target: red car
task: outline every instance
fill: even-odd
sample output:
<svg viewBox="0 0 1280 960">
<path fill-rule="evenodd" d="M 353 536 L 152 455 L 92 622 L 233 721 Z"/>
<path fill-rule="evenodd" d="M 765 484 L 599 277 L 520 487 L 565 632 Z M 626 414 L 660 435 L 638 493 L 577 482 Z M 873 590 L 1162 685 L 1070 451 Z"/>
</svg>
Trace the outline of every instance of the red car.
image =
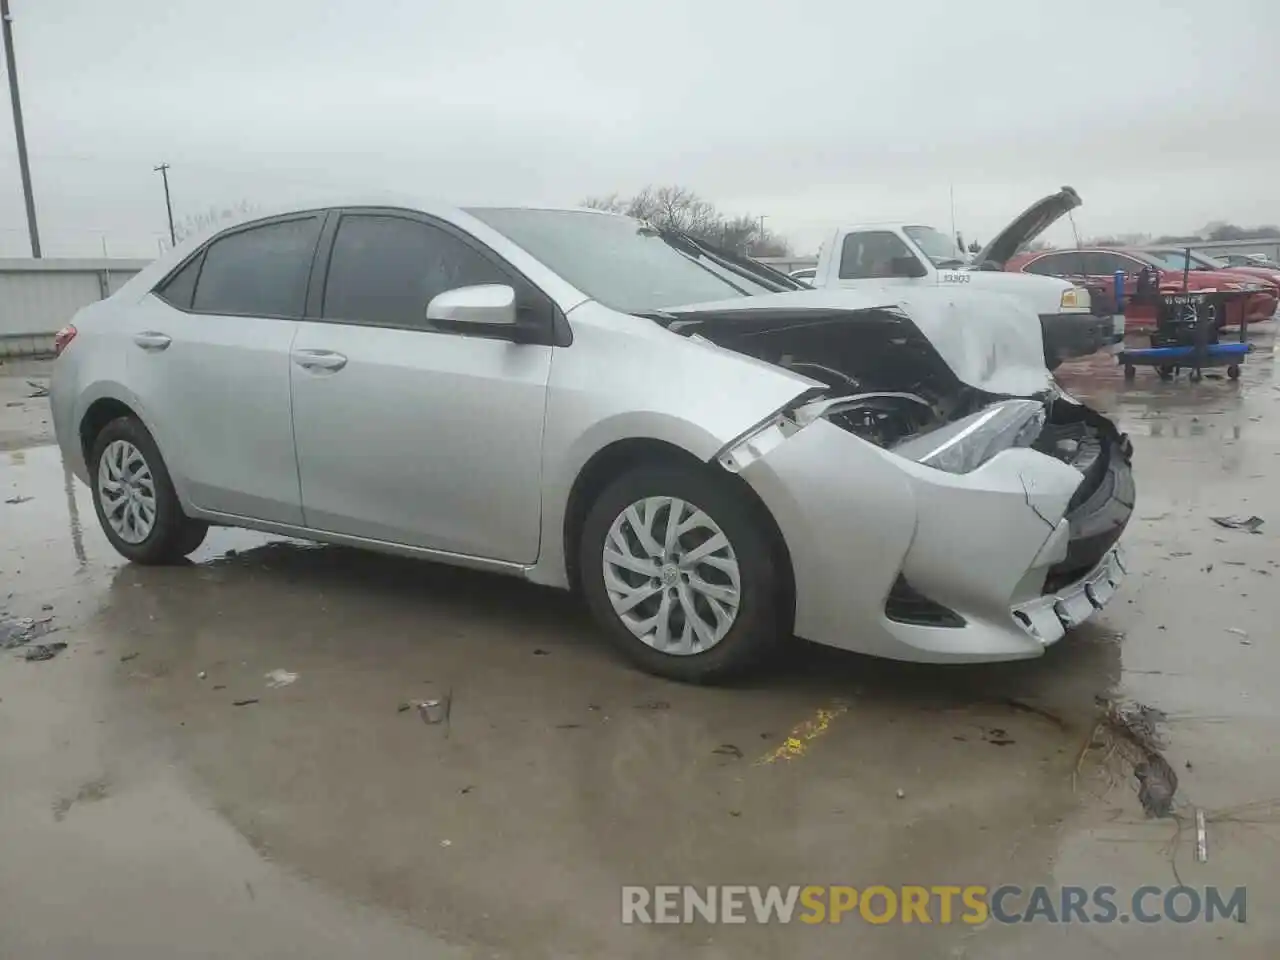
<svg viewBox="0 0 1280 960">
<path fill-rule="evenodd" d="M 1252 277 L 1280 287 L 1280 267 L 1273 266 L 1245 265 L 1232 266 L 1220 259 L 1193 249 L 1190 253 L 1190 270 L 1195 271 L 1219 271 Z M 1143 248 L 1145 252 L 1157 258 L 1174 270 L 1181 272 L 1184 268 L 1187 258 L 1187 248 Z"/>
<path fill-rule="evenodd" d="M 1124 271 L 1126 275 L 1126 292 L 1131 295 L 1136 289 L 1138 275 L 1145 267 L 1157 270 L 1161 292 L 1179 292 L 1183 289 L 1184 271 L 1172 269 L 1170 264 L 1148 252 L 1124 249 L 1100 248 L 1079 248 L 1040 251 L 1018 255 L 1007 262 L 1006 270 L 1062 277 L 1086 287 L 1114 303 L 1115 291 L 1114 273 Z M 1280 287 L 1264 279 L 1224 270 L 1191 270 L 1186 274 L 1187 290 L 1254 291 L 1242 300 L 1233 299 L 1229 302 L 1222 322 L 1224 326 L 1239 325 L 1242 311 L 1250 322 L 1268 319 L 1273 315 L 1280 300 Z M 1150 326 L 1154 321 L 1153 311 L 1136 308 L 1126 311 L 1127 325 L 1139 328 Z"/>
</svg>

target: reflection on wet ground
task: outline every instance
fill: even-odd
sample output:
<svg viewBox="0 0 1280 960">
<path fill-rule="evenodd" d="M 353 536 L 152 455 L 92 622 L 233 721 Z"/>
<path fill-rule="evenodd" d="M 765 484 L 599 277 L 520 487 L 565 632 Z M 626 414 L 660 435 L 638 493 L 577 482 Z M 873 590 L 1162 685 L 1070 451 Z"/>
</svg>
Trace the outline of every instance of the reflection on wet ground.
<svg viewBox="0 0 1280 960">
<path fill-rule="evenodd" d="M 1263 336 L 1241 382 L 1162 383 L 1148 370 L 1130 383 L 1102 356 L 1060 370 L 1069 390 L 1114 414 L 1135 440 L 1140 512 L 1126 536 L 1134 572 L 1109 610 L 1034 662 L 944 669 L 883 662 L 800 644 L 776 672 L 730 688 L 678 687 L 635 672 L 611 656 L 572 597 L 483 574 L 233 531 L 215 531 L 190 565 L 159 570 L 122 565 L 104 541 L 84 485 L 70 484 L 53 446 L 0 452 L 0 497 L 32 498 L 0 509 L 0 618 L 52 616 L 69 648 L 47 664 L 0 660 L 0 726 L 26 735 L 1 740 L 0 844 L 31 867 L 0 866 L 0 896 L 24 922 L 0 926 L 0 955 L 57 956 L 175 956 L 174 944 L 208 943 L 207 954 L 349 956 L 352 936 L 365 953 L 414 956 L 862 956 L 1106 956 L 1121 949 L 1194 957 L 1224 941 L 1236 956 L 1274 956 L 1275 900 L 1265 883 L 1278 838 L 1270 802 L 1280 797 L 1275 686 L 1280 660 L 1270 629 L 1280 520 L 1273 491 L 1280 455 L 1272 342 Z M 1173 864 L 1186 884 L 1250 885 L 1249 924 L 1077 929 L 1071 952 L 1055 927 L 621 927 L 619 885 L 630 883 L 1068 884 L 1174 885 Z M 1142 815 L 1131 770 L 1092 742 L 1101 698 L 1130 698 L 1164 710 L 1165 754 L 1180 777 L 1175 813 L 1209 812 L 1209 863 L 1193 862 L 1193 833 Z M 450 700 L 448 722 L 428 726 L 410 704 L 425 698 Z M 1260 535 L 1218 527 L 1209 517 L 1234 514 L 1264 517 Z"/>
</svg>

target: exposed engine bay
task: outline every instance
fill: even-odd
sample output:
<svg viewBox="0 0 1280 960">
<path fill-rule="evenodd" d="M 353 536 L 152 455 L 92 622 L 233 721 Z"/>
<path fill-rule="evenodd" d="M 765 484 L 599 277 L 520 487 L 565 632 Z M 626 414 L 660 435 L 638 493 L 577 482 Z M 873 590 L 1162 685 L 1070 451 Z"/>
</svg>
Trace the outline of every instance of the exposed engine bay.
<svg viewBox="0 0 1280 960">
<path fill-rule="evenodd" d="M 1066 582 L 1088 570 L 1118 539 L 1132 511 L 1134 489 L 1130 466 L 1131 444 L 1110 420 L 1050 386 L 1034 396 L 1014 397 L 985 391 L 962 382 L 908 315 L 892 307 L 849 311 L 804 311 L 758 310 L 676 315 L 663 322 L 675 333 L 703 338 L 717 345 L 793 371 L 825 385 L 801 399 L 802 409 L 884 449 L 940 470 L 968 473 L 1002 450 L 1027 446 L 1072 466 L 1083 475 L 1066 514 L 1072 530 L 1068 557 L 1054 568 L 1052 584 Z"/>
</svg>

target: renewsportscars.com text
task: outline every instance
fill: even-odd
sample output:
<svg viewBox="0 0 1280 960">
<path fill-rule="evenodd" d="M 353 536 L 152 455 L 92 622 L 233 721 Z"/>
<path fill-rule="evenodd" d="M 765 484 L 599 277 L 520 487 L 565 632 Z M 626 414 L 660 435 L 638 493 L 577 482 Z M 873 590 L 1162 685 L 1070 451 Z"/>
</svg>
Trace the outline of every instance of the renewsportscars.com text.
<svg viewBox="0 0 1280 960">
<path fill-rule="evenodd" d="M 1068 924 L 1233 922 L 1246 923 L 1246 888 L 1141 886 L 1126 894 L 1111 886 L 1065 886 L 1061 888 L 969 885 L 895 886 L 792 885 L 787 887 L 735 885 L 705 886 L 656 885 L 622 887 L 622 923 L 627 924 L 755 923 L 760 924 L 834 924 L 848 921 L 872 924 L 981 924 L 991 921 L 1006 924 L 1031 923 Z"/>
</svg>

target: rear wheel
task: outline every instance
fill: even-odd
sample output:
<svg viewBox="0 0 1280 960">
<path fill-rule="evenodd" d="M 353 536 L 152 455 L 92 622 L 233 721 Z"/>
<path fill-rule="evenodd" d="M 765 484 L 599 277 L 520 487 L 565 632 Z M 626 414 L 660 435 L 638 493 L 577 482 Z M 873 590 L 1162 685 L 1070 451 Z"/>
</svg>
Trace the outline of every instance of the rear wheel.
<svg viewBox="0 0 1280 960">
<path fill-rule="evenodd" d="M 1227 375 L 1230 380 L 1238 380 L 1241 372 L 1239 364 L 1232 364 L 1227 366 Z"/>
<path fill-rule="evenodd" d="M 1160 379 L 1164 381 L 1172 380 L 1174 373 L 1174 367 L 1170 365 L 1165 365 L 1157 367 L 1157 373 Z"/>
<path fill-rule="evenodd" d="M 587 514 L 580 541 L 578 563 L 581 586 L 591 610 L 621 651 L 646 671 L 679 681 L 696 682 L 715 680 L 747 669 L 780 645 L 789 633 L 782 614 L 786 608 L 780 555 L 767 528 L 743 497 L 725 482 L 693 467 L 653 466 L 634 469 L 613 482 L 597 498 Z"/>
<path fill-rule="evenodd" d="M 127 559 L 142 564 L 163 564 L 179 560 L 199 547 L 207 532 L 207 524 L 187 517 L 183 512 L 166 467 L 153 438 L 140 421 L 133 417 L 120 417 L 108 423 L 94 440 L 89 460 L 94 505 L 103 529 L 114 548 Z"/>
<path fill-rule="evenodd" d="M 1123 371 L 1124 379 L 1127 381 L 1131 381 L 1135 379 L 1136 373 L 1136 368 L 1132 365 L 1125 365 Z"/>
</svg>

